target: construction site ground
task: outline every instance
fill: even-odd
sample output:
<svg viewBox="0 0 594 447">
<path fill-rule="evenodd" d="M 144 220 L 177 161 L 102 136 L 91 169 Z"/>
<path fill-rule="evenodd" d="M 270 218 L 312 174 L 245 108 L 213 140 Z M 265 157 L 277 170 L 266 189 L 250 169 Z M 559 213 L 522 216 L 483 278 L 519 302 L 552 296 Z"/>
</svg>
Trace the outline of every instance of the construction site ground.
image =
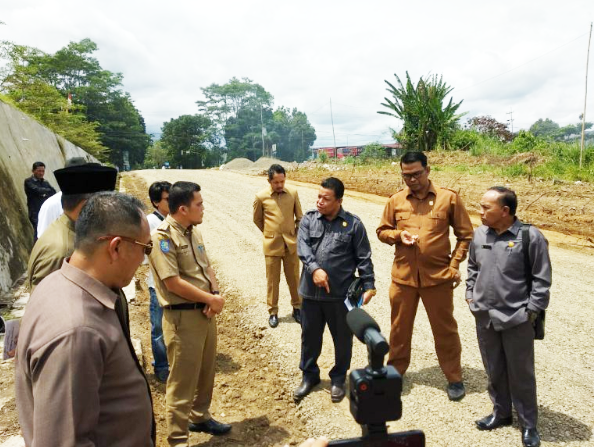
<svg viewBox="0 0 594 447">
<path fill-rule="evenodd" d="M 147 190 L 151 182 L 158 180 L 191 180 L 202 185 L 206 209 L 201 231 L 227 301 L 224 312 L 218 317 L 219 339 L 216 382 L 212 411 L 215 418 L 233 424 L 232 434 L 219 438 L 192 433 L 191 445 L 267 446 L 299 443 L 308 437 L 325 435 L 333 439 L 358 436 L 360 429 L 349 414 L 348 399 L 339 404 L 331 404 L 327 373 L 334 363 L 331 339 L 327 332 L 321 358 L 322 384 L 298 406 L 293 402 L 292 392 L 299 383 L 300 328 L 291 318 L 287 287 L 281 282 L 280 326 L 274 330 L 267 327 L 266 284 L 261 234 L 252 222 L 251 210 L 254 193 L 268 185 L 260 169 L 240 171 L 149 170 L 126 173 L 121 182 L 123 189 L 148 203 Z M 459 191 L 477 223 L 477 204 L 486 187 L 496 184 L 508 184 L 516 190 L 520 198 L 519 217 L 548 230 L 554 272 L 554 279 L 545 340 L 536 344 L 537 374 L 540 410 L 539 426 L 544 446 L 570 445 L 581 446 L 591 445 L 594 425 L 594 343 L 592 337 L 594 310 L 591 304 L 594 260 L 592 253 L 593 187 L 587 184 L 516 180 L 435 169 L 430 176 L 436 183 Z M 473 319 L 465 305 L 462 286 L 455 290 L 456 307 L 455 311 L 463 346 L 463 365 L 468 396 L 458 403 L 448 401 L 444 391 L 446 383 L 437 365 L 432 336 L 425 312 L 420 305 L 413 342 L 413 361 L 404 383 L 402 420 L 388 423 L 390 432 L 414 429 L 424 429 L 430 446 L 488 446 L 521 445 L 517 424 L 491 432 L 477 432 L 473 421 L 491 412 L 491 406 L 486 390 L 486 378 L 477 345 Z M 308 165 L 289 172 L 289 178 L 298 188 L 304 210 L 314 208 L 319 181 L 332 174 L 344 180 L 348 190 L 344 203 L 345 208 L 361 217 L 367 228 L 372 245 L 378 293 L 367 308 L 387 336 L 389 328 L 389 305 L 387 293 L 394 249 L 378 242 L 374 232 L 387 197 L 401 186 L 398 166 L 381 170 Z M 146 371 L 152 387 L 158 430 L 158 446 L 165 446 L 164 399 L 165 387 L 152 376 L 146 266 L 138 270 L 136 301 L 130 306 L 133 335 L 141 340 Z M 19 433 L 14 396 L 13 361 L 0 362 L 0 446 Z M 355 339 L 352 367 L 364 367 L 368 361 L 365 347 Z M 431 159 L 434 166 L 448 161 Z"/>
</svg>

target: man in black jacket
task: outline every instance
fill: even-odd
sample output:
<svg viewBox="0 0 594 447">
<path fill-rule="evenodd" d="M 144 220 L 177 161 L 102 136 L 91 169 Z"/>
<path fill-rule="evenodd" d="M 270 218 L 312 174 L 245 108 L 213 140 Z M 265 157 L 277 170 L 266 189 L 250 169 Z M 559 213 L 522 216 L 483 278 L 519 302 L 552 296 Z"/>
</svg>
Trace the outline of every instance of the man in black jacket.
<svg viewBox="0 0 594 447">
<path fill-rule="evenodd" d="M 355 278 L 355 271 L 358 271 L 365 290 L 363 299 L 365 304 L 375 295 L 373 265 L 371 259 L 371 248 L 364 225 L 358 217 L 344 210 L 341 205 L 344 192 L 344 184 L 338 179 L 331 177 L 322 181 L 317 202 L 317 210 L 311 210 L 302 217 L 298 234 L 298 255 L 304 265 L 300 280 L 299 293 L 303 300 L 302 307 L 302 340 L 300 368 L 303 372 L 303 381 L 294 394 L 295 400 L 299 400 L 306 396 L 320 381 L 320 373 L 317 360 L 321 352 L 324 328 L 327 323 L 332 335 L 335 353 L 335 364 L 329 373 L 331 380 L 331 397 L 333 402 L 339 402 L 344 398 L 346 374 L 350 366 L 352 350 L 352 334 L 346 323 L 347 308 L 344 302 L 349 286 Z"/>
<path fill-rule="evenodd" d="M 29 219 L 34 229 L 34 240 L 37 241 L 37 227 L 39 211 L 44 201 L 57 192 L 43 177 L 45 173 L 45 164 L 42 162 L 35 162 L 32 167 L 32 176 L 28 178 L 24 182 L 24 187 L 27 198 L 28 214 Z"/>
</svg>

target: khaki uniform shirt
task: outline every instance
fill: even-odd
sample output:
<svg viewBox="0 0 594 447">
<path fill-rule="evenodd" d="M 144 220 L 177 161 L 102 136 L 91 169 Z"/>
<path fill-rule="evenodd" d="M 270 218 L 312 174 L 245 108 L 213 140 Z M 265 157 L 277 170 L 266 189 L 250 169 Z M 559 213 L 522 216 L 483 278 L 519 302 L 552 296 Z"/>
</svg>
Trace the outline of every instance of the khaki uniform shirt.
<svg viewBox="0 0 594 447">
<path fill-rule="evenodd" d="M 256 195 L 253 206 L 253 220 L 257 227 L 262 231 L 264 236 L 263 247 L 265 256 L 283 256 L 285 251 L 285 244 L 290 253 L 295 253 L 297 249 L 297 230 L 303 215 L 297 191 L 291 187 L 285 186 L 281 193 L 276 193 L 269 187 L 261 191 Z"/>
<path fill-rule="evenodd" d="M 416 287 L 427 287 L 453 280 L 454 273 L 450 266 L 458 270 L 460 264 L 466 257 L 473 234 L 473 228 L 468 214 L 461 200 L 456 192 L 450 189 L 437 187 L 431 183 L 428 194 L 423 200 L 416 198 L 408 187 L 397 192 L 389 199 L 376 232 L 381 241 L 390 245 L 396 245 L 395 256 L 391 274 L 393 282 Z M 411 246 L 403 245 L 399 235 L 404 229 L 419 237 L 417 243 Z M 452 253 L 449 237 L 449 227 L 451 226 L 457 239 L 456 247 Z"/>
<path fill-rule="evenodd" d="M 172 216 L 168 215 L 160 226 L 151 234 L 154 247 L 149 257 L 149 263 L 154 277 L 158 300 L 161 306 L 188 303 L 189 301 L 167 290 L 163 281 L 170 277 L 179 276 L 196 287 L 206 292 L 212 291 L 208 270 L 210 264 L 201 234 L 195 225 L 185 229 Z"/>
<path fill-rule="evenodd" d="M 31 290 L 34 290 L 37 285 L 47 276 L 60 268 L 64 259 L 72 255 L 74 250 L 75 228 L 75 222 L 70 219 L 66 214 L 62 214 L 57 220 L 52 223 L 35 244 L 29 259 L 28 270 L 28 283 Z"/>
<path fill-rule="evenodd" d="M 16 360 L 15 391 L 20 424 L 26 445 L 50 447 L 73 446 L 103 446 L 108 447 L 151 446 L 152 411 L 148 385 L 132 354 L 115 310 L 118 294 L 84 272 L 64 262 L 61 269 L 48 276 L 32 294 L 21 322 Z"/>
</svg>

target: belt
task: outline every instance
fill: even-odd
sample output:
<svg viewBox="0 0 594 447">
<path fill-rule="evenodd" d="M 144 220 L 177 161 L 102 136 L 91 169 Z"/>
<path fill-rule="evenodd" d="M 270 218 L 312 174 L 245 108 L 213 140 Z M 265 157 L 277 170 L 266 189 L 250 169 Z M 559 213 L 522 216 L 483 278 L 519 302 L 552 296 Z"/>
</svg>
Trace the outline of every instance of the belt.
<svg viewBox="0 0 594 447">
<path fill-rule="evenodd" d="M 205 303 L 180 303 L 182 304 L 177 304 L 167 305 L 163 306 L 164 309 L 173 310 L 187 310 L 202 309 L 205 307 Z"/>
</svg>

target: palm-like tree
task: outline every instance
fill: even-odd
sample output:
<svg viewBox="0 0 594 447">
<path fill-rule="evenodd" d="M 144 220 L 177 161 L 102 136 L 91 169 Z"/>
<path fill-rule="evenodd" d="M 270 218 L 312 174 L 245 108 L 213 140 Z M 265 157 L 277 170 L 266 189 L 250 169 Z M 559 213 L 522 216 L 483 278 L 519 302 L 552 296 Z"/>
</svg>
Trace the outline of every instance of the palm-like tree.
<svg viewBox="0 0 594 447">
<path fill-rule="evenodd" d="M 456 113 L 462 102 L 454 103 L 452 97 L 444 107 L 445 99 L 453 89 L 444 82 L 441 76 L 433 75 L 426 80 L 421 77 L 415 88 L 408 73 L 406 71 L 406 86 L 402 83 L 399 77 L 395 74 L 398 84 L 398 88 L 386 80 L 389 87 L 387 91 L 391 93 L 393 99 L 385 98 L 385 103 L 381 104 L 392 111 L 379 111 L 378 113 L 396 117 L 403 121 L 403 127 L 397 137 L 405 148 L 425 151 L 434 149 L 438 142 L 447 147 L 459 120 L 464 115 Z"/>
</svg>

